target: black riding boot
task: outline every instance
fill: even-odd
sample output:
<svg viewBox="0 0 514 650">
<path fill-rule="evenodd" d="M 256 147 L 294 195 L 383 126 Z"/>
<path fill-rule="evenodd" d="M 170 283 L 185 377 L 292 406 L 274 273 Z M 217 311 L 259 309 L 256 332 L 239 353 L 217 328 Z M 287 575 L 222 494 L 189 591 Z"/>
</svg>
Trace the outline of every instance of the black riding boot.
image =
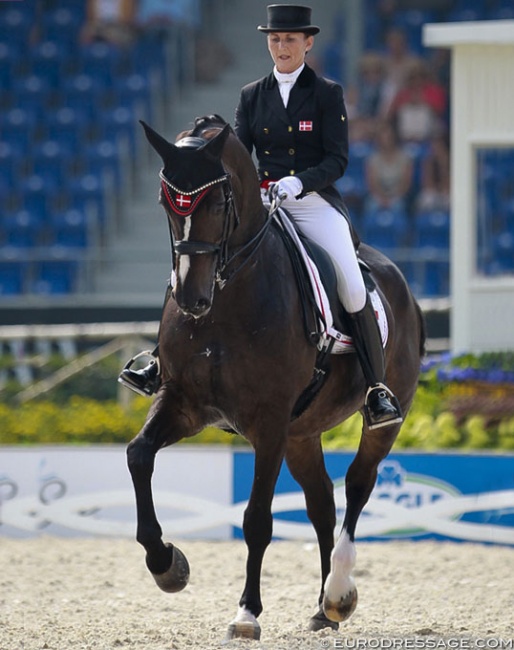
<svg viewBox="0 0 514 650">
<path fill-rule="evenodd" d="M 369 429 L 376 429 L 380 427 L 403 421 L 401 409 L 397 399 L 384 383 L 385 372 L 384 361 L 384 355 L 380 331 L 373 306 L 368 295 L 365 307 L 359 312 L 350 314 L 350 319 L 353 341 L 368 387 L 364 408 L 364 412 Z"/>
<path fill-rule="evenodd" d="M 160 369 L 158 357 L 158 346 L 151 352 L 141 352 L 130 360 L 120 374 L 118 378 L 118 382 L 139 394 L 146 396 L 150 396 L 156 392 L 160 385 Z M 153 358 L 145 367 L 139 370 L 132 370 L 131 367 L 135 360 L 142 356 L 149 356 Z"/>
</svg>

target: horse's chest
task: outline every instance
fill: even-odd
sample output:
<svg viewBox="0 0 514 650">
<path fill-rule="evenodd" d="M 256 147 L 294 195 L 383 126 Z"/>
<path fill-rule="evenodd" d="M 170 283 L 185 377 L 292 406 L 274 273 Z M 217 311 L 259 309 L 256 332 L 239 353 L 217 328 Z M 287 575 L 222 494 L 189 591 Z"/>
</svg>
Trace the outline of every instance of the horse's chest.
<svg viewBox="0 0 514 650">
<path fill-rule="evenodd" d="M 224 386 L 224 369 L 230 362 L 230 351 L 228 346 L 223 342 L 215 338 L 195 335 L 192 331 L 189 336 L 176 340 L 170 356 L 172 376 L 179 382 L 183 389 L 218 391 Z"/>
</svg>

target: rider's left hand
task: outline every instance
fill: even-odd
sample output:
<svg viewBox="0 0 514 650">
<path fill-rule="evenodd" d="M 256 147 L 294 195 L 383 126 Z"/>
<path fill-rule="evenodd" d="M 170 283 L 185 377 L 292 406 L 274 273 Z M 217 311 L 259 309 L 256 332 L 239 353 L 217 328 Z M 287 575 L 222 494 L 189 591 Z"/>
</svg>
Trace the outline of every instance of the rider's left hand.
<svg viewBox="0 0 514 650">
<path fill-rule="evenodd" d="M 289 199 L 296 199 L 301 193 L 303 189 L 303 185 L 300 179 L 295 176 L 287 176 L 274 183 L 270 188 L 270 193 L 273 198 L 277 197 L 282 200 Z"/>
</svg>

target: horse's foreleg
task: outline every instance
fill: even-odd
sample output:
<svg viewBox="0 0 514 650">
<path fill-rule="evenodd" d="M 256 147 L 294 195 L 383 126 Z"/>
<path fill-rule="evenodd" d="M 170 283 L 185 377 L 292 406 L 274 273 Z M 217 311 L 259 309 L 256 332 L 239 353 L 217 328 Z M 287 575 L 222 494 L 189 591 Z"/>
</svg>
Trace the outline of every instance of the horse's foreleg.
<svg viewBox="0 0 514 650">
<path fill-rule="evenodd" d="M 248 551 L 246 570 L 246 581 L 236 617 L 229 625 L 226 641 L 239 637 L 260 639 L 260 628 L 257 619 L 263 609 L 261 600 L 260 585 L 262 563 L 265 551 L 272 539 L 272 519 L 271 506 L 276 482 L 283 458 L 285 445 L 282 439 L 274 439 L 268 437 L 260 441 L 255 450 L 255 457 L 254 478 L 251 495 L 244 515 L 243 526 L 243 532 Z"/>
<path fill-rule="evenodd" d="M 331 556 L 331 570 L 325 584 L 323 606 L 326 616 L 333 621 L 343 621 L 350 617 L 357 605 L 357 591 L 352 574 L 356 559 L 355 542 L 355 531 L 358 519 L 374 487 L 379 463 L 387 456 L 398 433 L 400 425 L 386 427 L 370 432 L 365 426 L 356 456 L 349 468 L 345 479 L 346 501 L 346 511 L 341 532 Z"/>
<path fill-rule="evenodd" d="M 324 585 L 330 571 L 331 564 L 330 559 L 334 543 L 334 530 L 336 522 L 336 516 L 332 482 L 326 471 L 320 438 L 304 439 L 289 438 L 286 453 L 286 461 L 293 477 L 303 489 L 305 496 L 307 513 L 316 533 L 319 547 L 321 564 L 321 589 L 319 599 L 319 611 L 310 619 L 309 630 L 316 631 L 327 627 L 338 629 L 338 623 L 332 621 L 327 618 L 322 608 Z"/>
<path fill-rule="evenodd" d="M 164 544 L 162 540 L 162 530 L 158 522 L 153 499 L 151 483 L 156 452 L 163 446 L 170 443 L 170 438 L 163 433 L 170 427 L 168 422 L 166 428 L 162 428 L 164 417 L 156 407 L 159 400 L 155 401 L 142 431 L 129 444 L 127 450 L 127 460 L 135 491 L 137 519 L 137 541 L 146 549 L 146 563 L 158 586 L 166 592 L 176 592 L 182 590 L 187 584 L 189 577 L 189 568 L 187 560 L 181 551 L 171 544 Z M 184 436 L 180 436 L 171 442 L 174 442 Z"/>
</svg>

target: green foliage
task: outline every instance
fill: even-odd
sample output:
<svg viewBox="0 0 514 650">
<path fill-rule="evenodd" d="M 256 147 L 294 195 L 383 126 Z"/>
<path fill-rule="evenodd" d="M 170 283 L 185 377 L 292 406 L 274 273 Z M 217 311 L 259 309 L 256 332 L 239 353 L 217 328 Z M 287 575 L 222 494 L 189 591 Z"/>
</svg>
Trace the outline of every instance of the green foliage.
<svg viewBox="0 0 514 650">
<path fill-rule="evenodd" d="M 142 427 L 152 401 L 142 397 L 132 397 L 128 406 L 123 407 L 117 400 L 119 385 L 116 380 L 121 365 L 118 357 L 113 355 L 91 368 L 87 368 L 46 394 L 44 398 L 18 405 L 13 401 L 20 388 L 11 382 L 1 393 L 5 401 L 0 403 L 0 444 L 126 443 L 134 437 Z M 437 364 L 429 365 L 421 376 L 416 396 L 395 445 L 396 449 L 495 449 L 514 450 L 514 412 L 504 410 L 492 417 L 480 411 L 479 407 L 484 394 L 483 381 L 478 392 L 471 382 L 442 380 Z M 324 449 L 356 449 L 360 440 L 362 424 L 361 415 L 357 413 L 341 424 L 323 434 Z M 445 363 L 461 368 L 513 370 L 514 353 L 475 356 L 467 355 Z M 189 443 L 245 445 L 244 439 L 212 427 L 208 427 L 187 441 Z M 514 390 L 503 385 L 490 388 L 494 400 L 499 395 L 505 401 L 505 394 L 512 395 Z M 47 372 L 58 369 L 64 362 L 54 355 L 47 362 Z M 464 410 L 455 408 L 456 400 L 468 399 Z"/>
</svg>

